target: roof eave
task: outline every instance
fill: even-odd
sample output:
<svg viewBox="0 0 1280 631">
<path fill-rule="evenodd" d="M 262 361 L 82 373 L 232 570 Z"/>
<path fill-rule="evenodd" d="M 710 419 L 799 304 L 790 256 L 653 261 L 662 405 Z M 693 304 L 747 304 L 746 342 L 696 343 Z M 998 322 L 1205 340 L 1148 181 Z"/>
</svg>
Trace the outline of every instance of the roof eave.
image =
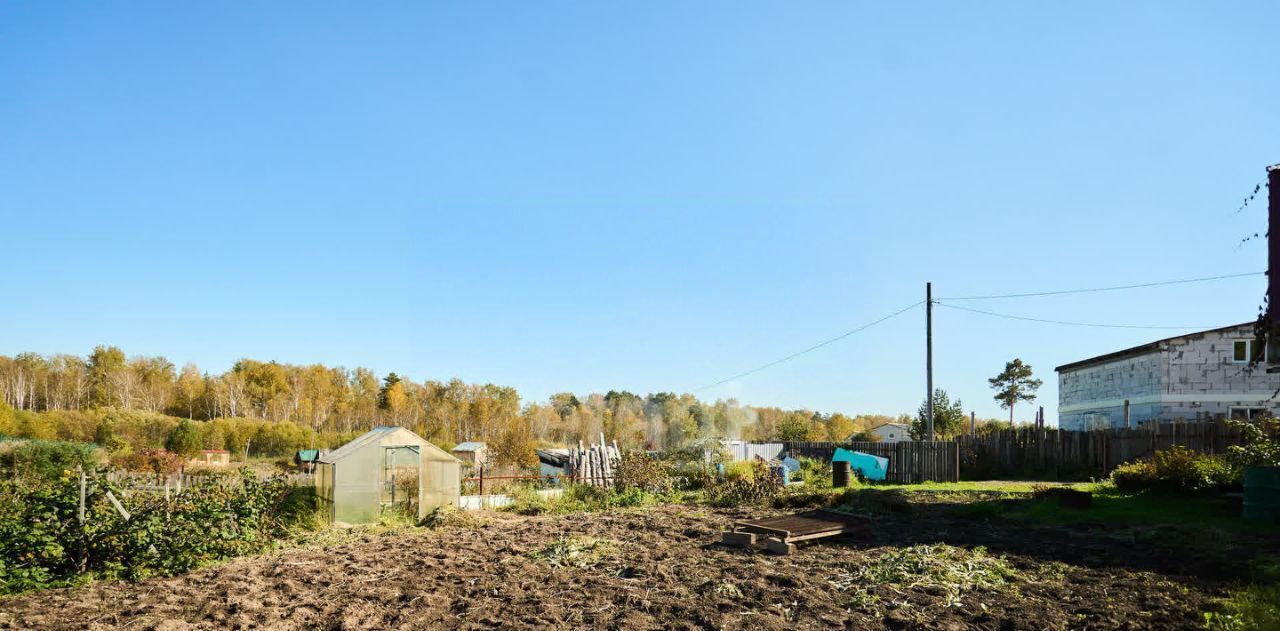
<svg viewBox="0 0 1280 631">
<path fill-rule="evenodd" d="M 1244 326 L 1255 324 L 1251 321 L 1243 323 L 1236 324 L 1165 338 L 1129 348 L 1120 350 L 1065 364 L 1056 367 L 1055 372 L 1069 371 L 1149 353 L 1159 351 L 1162 345 L 1176 340 L 1234 329 Z"/>
</svg>

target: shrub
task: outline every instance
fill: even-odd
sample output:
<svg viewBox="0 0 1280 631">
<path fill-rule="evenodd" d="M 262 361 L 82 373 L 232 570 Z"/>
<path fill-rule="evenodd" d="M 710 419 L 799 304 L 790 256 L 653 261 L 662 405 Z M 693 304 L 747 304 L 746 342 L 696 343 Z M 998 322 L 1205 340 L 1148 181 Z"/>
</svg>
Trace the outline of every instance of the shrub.
<svg viewBox="0 0 1280 631">
<path fill-rule="evenodd" d="M 64 471 L 72 470 L 79 466 L 90 468 L 101 458 L 94 445 L 85 443 L 37 440 L 0 442 L 0 472 L 9 477 L 26 476 L 47 479 L 56 479 L 62 475 Z"/>
<path fill-rule="evenodd" d="M 735 474 L 731 476 L 727 470 L 724 481 L 707 480 L 704 484 L 710 503 L 717 506 L 735 506 L 745 504 L 763 504 L 773 499 L 782 488 L 781 478 L 770 471 L 765 463 L 757 461 L 748 463 L 733 463 L 745 466 L 735 466 Z"/>
<path fill-rule="evenodd" d="M 1229 457 L 1233 464 L 1240 468 L 1259 466 L 1280 466 L 1280 420 L 1273 418 L 1264 418 L 1253 421 L 1234 421 L 1230 423 L 1241 431 L 1243 445 L 1229 447 Z"/>
<path fill-rule="evenodd" d="M 110 578 L 140 579 L 155 574 L 165 575 L 186 571 L 211 561 L 262 550 L 291 529 L 314 523 L 314 502 L 308 496 L 308 489 L 293 489 L 281 477 L 260 480 L 251 472 L 244 470 L 237 476 L 229 476 L 221 483 L 185 490 L 167 499 L 159 495 L 138 493 L 128 496 L 104 481 L 90 483 L 86 498 L 87 520 L 83 529 L 78 521 L 79 481 L 70 475 L 53 480 L 0 480 L 0 594 L 69 583 L 88 575 Z M 132 517 L 126 522 L 105 498 L 108 490 L 125 503 Z"/>
<path fill-rule="evenodd" d="M 506 494 L 512 499 L 512 503 L 502 509 L 522 515 L 539 515 L 551 512 L 553 504 L 548 499 L 537 493 L 533 487 L 526 485 L 508 487 Z"/>
<path fill-rule="evenodd" d="M 168 451 L 184 456 L 191 456 L 200 450 L 203 444 L 203 439 L 199 430 L 192 420 L 183 419 L 169 434 L 166 440 L 165 447 Z"/>
<path fill-rule="evenodd" d="M 758 462 L 752 461 L 733 461 L 731 462 L 723 463 L 724 475 L 725 480 L 730 481 L 749 480 L 754 479 Z"/>
<path fill-rule="evenodd" d="M 1137 490 L 1151 488 L 1161 488 L 1179 491 L 1198 491 L 1230 485 L 1239 482 L 1240 470 L 1227 459 L 1219 455 L 1201 454 L 1177 445 L 1169 449 L 1158 451 L 1147 458 L 1120 465 L 1111 473 L 1111 479 L 1117 488 L 1124 490 Z"/>
<path fill-rule="evenodd" d="M 1137 490 L 1150 488 L 1156 485 L 1158 479 L 1154 464 L 1148 460 L 1138 460 L 1120 464 L 1111 472 L 1110 479 L 1117 488 L 1123 490 Z"/>
<path fill-rule="evenodd" d="M 615 486 L 619 491 L 636 490 L 646 493 L 661 495 L 670 494 L 675 489 L 675 478 L 669 464 L 658 460 L 641 451 L 630 451 L 623 454 L 618 462 L 615 474 Z"/>
<path fill-rule="evenodd" d="M 832 488 L 831 464 L 823 460 L 808 458 L 799 458 L 800 470 L 795 473 L 795 478 L 803 482 L 805 486 L 818 489 Z"/>
</svg>

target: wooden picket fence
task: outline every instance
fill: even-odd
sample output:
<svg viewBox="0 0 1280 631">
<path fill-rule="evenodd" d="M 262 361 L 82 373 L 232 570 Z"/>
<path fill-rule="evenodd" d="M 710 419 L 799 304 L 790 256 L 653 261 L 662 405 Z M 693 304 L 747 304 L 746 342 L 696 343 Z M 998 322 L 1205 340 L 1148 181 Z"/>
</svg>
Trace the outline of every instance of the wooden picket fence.
<svg viewBox="0 0 1280 631">
<path fill-rule="evenodd" d="M 960 461 L 957 443 L 948 441 L 904 441 L 895 443 L 873 442 L 832 443 L 828 442 L 785 442 L 786 451 L 793 455 L 829 461 L 838 447 L 886 458 L 890 461 L 885 481 L 894 483 L 943 482 L 959 481 Z"/>
<path fill-rule="evenodd" d="M 1031 426 L 1002 430 L 976 436 L 962 436 L 957 439 L 961 454 L 961 465 L 967 477 L 1007 477 L 1046 476 L 1064 479 L 1078 479 L 1107 476 L 1116 466 L 1177 445 L 1202 453 L 1223 454 L 1230 445 L 1240 444 L 1240 432 L 1222 420 L 1195 422 L 1150 422 L 1139 428 L 1129 429 L 1123 428 L 1077 431 Z"/>
</svg>

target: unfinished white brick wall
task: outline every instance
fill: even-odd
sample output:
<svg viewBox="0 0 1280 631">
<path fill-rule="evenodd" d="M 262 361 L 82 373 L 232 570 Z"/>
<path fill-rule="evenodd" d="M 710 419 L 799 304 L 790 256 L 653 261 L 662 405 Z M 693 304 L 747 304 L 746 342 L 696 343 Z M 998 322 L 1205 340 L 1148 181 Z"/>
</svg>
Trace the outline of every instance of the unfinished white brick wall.
<svg viewBox="0 0 1280 631">
<path fill-rule="evenodd" d="M 1136 424 L 1149 418 L 1163 420 L 1209 418 L 1219 415 L 1229 415 L 1232 407 L 1265 407 L 1280 415 L 1280 373 L 1267 373 L 1267 367 L 1280 367 L 1280 363 L 1252 365 L 1233 361 L 1235 340 L 1253 340 L 1253 324 L 1244 324 L 1228 329 L 1194 334 L 1169 340 L 1150 352 L 1059 373 L 1059 422 L 1079 424 L 1082 418 L 1091 414 L 1109 414 L 1116 423 L 1117 407 L 1127 400 L 1132 401 L 1131 420 Z"/>
</svg>

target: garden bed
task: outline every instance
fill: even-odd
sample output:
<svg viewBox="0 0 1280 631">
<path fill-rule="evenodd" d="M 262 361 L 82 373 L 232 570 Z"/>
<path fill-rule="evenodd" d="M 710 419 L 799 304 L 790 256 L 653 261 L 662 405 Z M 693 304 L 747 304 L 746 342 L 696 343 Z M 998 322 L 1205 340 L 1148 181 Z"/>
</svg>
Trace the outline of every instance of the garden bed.
<svg viewBox="0 0 1280 631">
<path fill-rule="evenodd" d="M 872 629 L 1168 629 L 1197 628 L 1258 558 L 1280 553 L 1274 534 L 1227 530 L 1180 539 L 1144 526 L 1034 523 L 954 514 L 959 505 L 938 500 L 916 501 L 907 493 L 905 502 L 870 502 L 864 507 L 873 524 L 865 537 L 825 540 L 783 557 L 721 545 L 721 531 L 737 520 L 781 514 L 773 509 L 715 509 L 693 506 L 663 506 L 594 513 L 529 517 L 502 513 L 472 513 L 432 530 L 414 529 L 364 537 L 329 549 L 303 549 L 238 560 L 179 576 L 133 583 L 113 582 L 0 598 L 0 627 L 68 629 L 129 627 L 162 629 L 255 627 L 271 629 L 530 628 L 571 625 L 585 628 Z"/>
</svg>

